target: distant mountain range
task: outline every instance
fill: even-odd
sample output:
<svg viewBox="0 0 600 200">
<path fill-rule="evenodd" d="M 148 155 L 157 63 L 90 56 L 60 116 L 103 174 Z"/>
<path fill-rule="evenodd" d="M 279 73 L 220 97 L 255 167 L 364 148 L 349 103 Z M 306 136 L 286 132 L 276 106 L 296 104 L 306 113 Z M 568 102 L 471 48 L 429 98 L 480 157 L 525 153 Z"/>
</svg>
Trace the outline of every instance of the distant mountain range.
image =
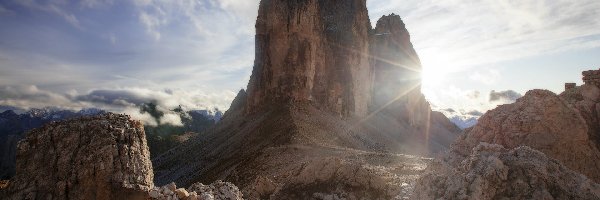
<svg viewBox="0 0 600 200">
<path fill-rule="evenodd" d="M 18 143 L 25 135 L 30 130 L 41 127 L 45 124 L 54 121 L 62 121 L 85 116 L 92 116 L 104 114 L 106 111 L 95 108 L 89 108 L 78 111 L 65 110 L 54 108 L 35 109 L 25 110 L 14 107 L 6 106 L 0 106 L 0 179 L 7 179 L 14 175 L 15 171 L 16 148 Z M 221 119 L 223 112 L 216 110 L 194 110 L 192 111 L 179 111 L 182 118 L 183 126 L 161 125 L 153 127 L 146 126 L 145 129 L 151 153 L 153 157 L 181 143 L 191 136 L 199 133 L 212 126 Z"/>
<path fill-rule="evenodd" d="M 467 116 L 452 116 L 454 117 L 449 117 L 450 121 L 457 125 L 459 128 L 464 129 L 470 128 L 476 125 L 478 121 L 478 119 L 477 117 Z"/>
</svg>

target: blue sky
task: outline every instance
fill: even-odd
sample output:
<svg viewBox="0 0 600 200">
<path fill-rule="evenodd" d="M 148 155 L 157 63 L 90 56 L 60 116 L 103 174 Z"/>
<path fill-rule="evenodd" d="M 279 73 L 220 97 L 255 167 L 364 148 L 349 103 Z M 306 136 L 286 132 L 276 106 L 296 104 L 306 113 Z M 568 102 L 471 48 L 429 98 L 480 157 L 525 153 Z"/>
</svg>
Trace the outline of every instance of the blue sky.
<svg viewBox="0 0 600 200">
<path fill-rule="evenodd" d="M 0 104 L 27 108 L 53 106 L 75 109 L 87 107 L 100 107 L 121 112 L 133 112 L 132 106 L 138 101 L 158 100 L 164 109 L 180 105 L 192 109 L 217 107 L 225 110 L 239 89 L 245 88 L 250 75 L 254 57 L 254 24 L 257 14 L 258 0 L 88 0 L 77 1 L 57 0 L 1 0 L 0 6 Z M 511 90 L 521 94 L 533 88 L 541 88 L 559 92 L 564 88 L 564 82 L 581 82 L 580 71 L 600 67 L 600 0 L 537 0 L 515 1 L 489 0 L 476 1 L 462 0 L 367 0 L 372 23 L 384 14 L 395 13 L 401 15 L 411 34 L 413 43 L 424 65 L 424 93 L 437 110 L 450 108 L 463 114 L 474 110 L 484 112 L 500 104 L 512 101 L 512 97 L 490 102 L 489 94 Z"/>
</svg>

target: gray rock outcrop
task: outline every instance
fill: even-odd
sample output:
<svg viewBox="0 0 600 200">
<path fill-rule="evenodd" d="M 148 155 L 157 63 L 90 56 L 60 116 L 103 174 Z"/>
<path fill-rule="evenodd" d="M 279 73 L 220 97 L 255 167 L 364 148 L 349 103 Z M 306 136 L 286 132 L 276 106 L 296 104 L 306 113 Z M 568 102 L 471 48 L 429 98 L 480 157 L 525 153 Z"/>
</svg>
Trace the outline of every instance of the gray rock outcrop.
<svg viewBox="0 0 600 200">
<path fill-rule="evenodd" d="M 16 175 L 10 182 L 8 188 L 3 193 L 7 199 L 142 199 L 147 196 L 146 191 L 153 187 L 153 170 L 143 127 L 140 122 L 131 120 L 128 116 L 109 113 L 101 116 L 80 118 L 58 123 L 54 122 L 29 132 L 24 140 L 20 141 L 18 145 Z"/>
<path fill-rule="evenodd" d="M 196 183 L 186 189 L 184 188 L 177 188 L 176 183 L 171 183 L 167 185 L 160 187 L 155 187 L 149 191 L 149 195 L 152 199 L 163 200 L 242 200 L 242 194 L 238 188 L 234 185 L 227 182 L 217 181 L 209 185 L 205 185 L 201 183 Z"/>
<path fill-rule="evenodd" d="M 534 90 L 527 92 L 525 96 L 517 100 L 514 104 L 502 105 L 495 109 L 490 111 L 480 118 L 478 124 L 459 138 L 453 146 L 452 152 L 465 156 L 470 154 L 473 148 L 481 142 L 503 145 L 507 148 L 515 148 L 521 146 L 527 146 L 545 153 L 550 157 L 558 160 L 571 169 L 581 173 L 596 181 L 600 181 L 600 152 L 594 138 L 598 133 L 589 127 L 597 127 L 596 102 L 585 99 L 580 91 L 597 90 L 596 86 L 584 85 L 575 90 L 570 91 L 570 94 L 557 95 L 549 91 L 543 90 Z M 594 98 L 600 98 L 599 92 Z M 582 92 L 586 94 L 595 92 Z"/>
<path fill-rule="evenodd" d="M 428 173 L 418 180 L 415 190 L 414 199 L 468 199 L 477 200 L 510 199 L 600 199 L 600 185 L 580 174 L 571 170 L 556 160 L 549 158 L 543 153 L 525 146 L 510 149 L 506 149 L 500 145 L 494 144 L 481 143 L 473 149 L 472 153 L 457 162 L 437 161 L 428 168 Z"/>
<path fill-rule="evenodd" d="M 312 0 L 295 1 L 261 0 L 256 25 L 256 55 L 254 69 L 248 87 L 248 97 L 247 112 L 254 112 L 259 111 L 268 105 L 286 103 L 302 103 L 311 102 L 313 106 L 344 116 L 366 116 L 369 102 L 370 78 L 369 58 L 367 54 L 369 50 L 368 33 L 370 29 L 368 13 L 365 0 L 328 1 Z"/>
</svg>

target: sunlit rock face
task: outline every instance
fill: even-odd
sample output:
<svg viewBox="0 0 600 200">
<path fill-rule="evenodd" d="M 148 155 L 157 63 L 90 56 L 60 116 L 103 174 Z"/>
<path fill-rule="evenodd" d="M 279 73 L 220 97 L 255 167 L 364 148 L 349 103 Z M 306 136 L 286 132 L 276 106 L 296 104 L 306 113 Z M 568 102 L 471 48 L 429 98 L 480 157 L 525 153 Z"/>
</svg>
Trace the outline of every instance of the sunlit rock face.
<svg viewBox="0 0 600 200">
<path fill-rule="evenodd" d="M 422 68 L 420 60 L 410 40 L 410 35 L 399 15 L 392 14 L 378 19 L 377 25 L 370 36 L 370 45 L 371 64 L 373 68 L 373 76 L 372 101 L 370 108 L 370 112 L 382 112 L 388 115 L 391 115 L 400 120 L 409 122 L 412 127 L 425 127 L 430 118 L 431 107 L 421 92 L 421 72 Z"/>
<path fill-rule="evenodd" d="M 514 104 L 502 105 L 495 109 L 490 111 L 480 118 L 479 123 L 468 132 L 459 138 L 452 148 L 452 152 L 462 155 L 469 155 L 472 149 L 481 142 L 503 145 L 507 148 L 515 148 L 521 146 L 528 146 L 544 153 L 550 157 L 558 160 L 571 169 L 583 174 L 596 181 L 600 181 L 600 153 L 596 139 L 598 134 L 597 126 L 597 102 L 600 96 L 597 86 L 585 85 L 564 93 L 560 96 L 546 90 L 534 90 L 527 92 L 525 96 L 517 100 Z"/>
<path fill-rule="evenodd" d="M 256 54 L 254 70 L 248 88 L 248 112 L 256 112 L 268 105 L 286 103 L 309 102 L 314 106 L 345 116 L 355 115 L 360 116 L 366 115 L 369 98 L 370 78 L 368 32 L 370 28 L 366 0 L 331 1 L 311 0 L 290 1 L 264 0 L 260 4 L 259 13 L 256 25 Z"/>
<path fill-rule="evenodd" d="M 421 64 L 419 58 L 412 45 L 409 33 L 399 15 L 392 14 L 378 19 L 377 25 L 370 37 L 372 61 L 374 71 L 373 76 L 374 76 L 373 95 L 372 94 L 373 101 L 372 106 L 376 109 L 403 96 L 420 96 L 421 92 L 421 79 L 420 75 L 421 69 Z"/>
</svg>

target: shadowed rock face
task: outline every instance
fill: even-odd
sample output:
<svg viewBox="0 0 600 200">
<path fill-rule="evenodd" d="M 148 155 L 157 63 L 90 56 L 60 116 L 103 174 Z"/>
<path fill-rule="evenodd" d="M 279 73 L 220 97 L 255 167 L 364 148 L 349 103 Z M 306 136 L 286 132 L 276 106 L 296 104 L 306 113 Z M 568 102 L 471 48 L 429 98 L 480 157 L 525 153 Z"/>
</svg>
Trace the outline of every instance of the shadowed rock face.
<svg viewBox="0 0 600 200">
<path fill-rule="evenodd" d="M 130 198 L 143 198 L 148 195 L 144 193 L 153 186 L 153 172 L 143 126 L 140 122 L 130 120 L 128 116 L 112 114 L 111 113 L 101 116 L 76 119 L 58 123 L 52 123 L 28 133 L 26 138 L 18 144 L 16 175 L 11 181 L 7 190 L 3 191 L 8 199 L 107 199 Z"/>
<path fill-rule="evenodd" d="M 369 98 L 370 80 L 370 69 L 368 55 L 368 32 L 370 28 L 368 14 L 365 0 L 335 0 L 331 1 L 315 0 L 296 0 L 292 1 L 264 0 L 260 3 L 259 13 L 256 25 L 256 54 L 254 70 L 248 88 L 248 112 L 255 112 L 273 103 L 310 102 L 315 106 L 345 116 L 355 115 L 362 116 L 366 115 Z"/>
<path fill-rule="evenodd" d="M 406 197 L 417 176 L 423 169 L 426 159 L 400 155 L 396 153 L 427 153 L 445 150 L 457 135 L 459 129 L 440 113 L 433 112 L 421 93 L 419 76 L 420 64 L 403 23 L 397 15 L 386 16 L 381 20 L 376 30 L 371 29 L 365 0 L 261 0 L 256 27 L 256 53 L 255 64 L 247 92 L 241 90 L 220 123 L 204 134 L 154 159 L 156 183 L 160 185 L 173 181 L 186 186 L 198 181 L 209 182 L 221 179 L 233 182 L 241 188 L 247 199 L 304 199 L 308 198 L 389 199 Z M 410 66 L 411 70 L 396 67 L 393 63 Z M 384 57 L 394 62 L 387 62 L 376 57 Z M 396 98 L 403 93 L 411 93 L 401 98 Z M 355 179 L 355 175 L 361 176 L 360 180 Z M 388 78 L 394 80 L 374 80 Z"/>
</svg>

